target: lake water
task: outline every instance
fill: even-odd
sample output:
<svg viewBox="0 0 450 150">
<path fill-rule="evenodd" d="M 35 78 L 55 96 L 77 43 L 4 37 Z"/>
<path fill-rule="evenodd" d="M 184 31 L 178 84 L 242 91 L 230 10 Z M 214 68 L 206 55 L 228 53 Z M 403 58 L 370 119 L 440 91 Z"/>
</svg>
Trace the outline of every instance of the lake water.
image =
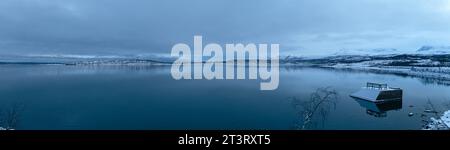
<svg viewBox="0 0 450 150">
<path fill-rule="evenodd" d="M 337 92 L 337 97 L 333 106 L 324 108 L 317 112 L 308 129 L 421 129 L 423 118 L 430 118 L 421 115 L 428 105 L 428 99 L 439 110 L 445 110 L 450 102 L 450 86 L 435 84 L 416 78 L 393 75 L 343 71 L 313 68 L 280 67 L 280 81 L 279 88 L 274 91 L 259 91 L 259 80 L 175 80 L 170 76 L 170 67 L 118 66 L 74 66 L 52 65 L 0 65 L 0 110 L 10 110 L 19 106 L 16 129 L 152 129 L 298 129 L 303 119 L 302 106 L 297 103 L 311 100 L 311 95 L 316 89 L 326 87 Z M 357 101 L 348 96 L 353 92 L 357 91 L 369 81 L 387 83 L 392 86 L 403 88 L 404 92 L 402 102 L 378 107 L 370 103 Z M 412 112 L 414 116 L 407 116 Z M 4 112 L 2 117 L 7 116 Z"/>
</svg>

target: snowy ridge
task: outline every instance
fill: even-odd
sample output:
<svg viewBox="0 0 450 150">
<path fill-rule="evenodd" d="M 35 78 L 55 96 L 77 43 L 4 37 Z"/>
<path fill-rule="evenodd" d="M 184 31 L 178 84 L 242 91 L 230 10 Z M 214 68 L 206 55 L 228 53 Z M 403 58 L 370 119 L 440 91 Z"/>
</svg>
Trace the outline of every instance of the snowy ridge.
<svg viewBox="0 0 450 150">
<path fill-rule="evenodd" d="M 396 49 L 392 48 L 379 48 L 375 49 L 344 49 L 340 50 L 332 55 L 337 56 L 356 56 L 354 55 L 367 56 L 384 55 L 386 55 L 397 54 L 402 53 Z"/>
<path fill-rule="evenodd" d="M 106 56 L 88 55 L 84 55 L 68 54 L 39 54 L 35 55 L 34 54 L 30 55 L 25 55 L 29 57 L 33 57 L 50 58 L 65 58 L 82 59 L 86 59 L 103 58 L 122 58 L 119 56 L 110 55 Z"/>
<path fill-rule="evenodd" d="M 419 54 L 429 55 L 434 54 L 450 54 L 450 46 L 423 46 L 416 51 L 418 55 Z"/>
<path fill-rule="evenodd" d="M 61 55 L 59 54 L 44 54 L 42 55 L 33 55 L 17 56 L 13 55 L 7 56 L 0 56 L 0 64 L 28 64 L 26 65 L 35 64 L 50 64 L 55 65 L 53 64 L 66 65 L 100 65 L 154 65 L 167 64 L 172 61 L 172 58 L 169 58 L 151 55 L 128 56 L 110 55 L 79 55 L 65 54 Z"/>
<path fill-rule="evenodd" d="M 399 55 L 403 54 L 418 55 L 435 55 L 450 54 L 450 46 L 437 46 L 425 45 L 415 50 L 400 50 L 393 48 L 386 48 L 366 49 L 342 49 L 336 52 L 329 56 L 370 56 L 391 55 Z"/>
</svg>

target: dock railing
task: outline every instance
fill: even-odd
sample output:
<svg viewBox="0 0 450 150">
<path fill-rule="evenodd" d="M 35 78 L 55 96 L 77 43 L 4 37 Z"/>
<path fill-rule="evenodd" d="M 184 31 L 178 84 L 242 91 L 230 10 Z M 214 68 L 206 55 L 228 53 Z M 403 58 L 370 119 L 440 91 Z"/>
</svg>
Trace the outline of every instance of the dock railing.
<svg viewBox="0 0 450 150">
<path fill-rule="evenodd" d="M 366 87 L 368 88 L 377 89 L 387 89 L 387 84 L 374 83 L 368 82 L 367 83 Z"/>
</svg>

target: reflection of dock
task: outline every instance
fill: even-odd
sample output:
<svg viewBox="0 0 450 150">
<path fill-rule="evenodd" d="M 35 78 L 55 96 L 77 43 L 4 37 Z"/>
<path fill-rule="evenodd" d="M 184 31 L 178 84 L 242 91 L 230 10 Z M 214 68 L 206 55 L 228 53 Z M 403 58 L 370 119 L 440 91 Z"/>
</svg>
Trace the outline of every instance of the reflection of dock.
<svg viewBox="0 0 450 150">
<path fill-rule="evenodd" d="M 398 110 L 402 108 L 402 99 L 393 100 L 389 101 L 379 102 L 373 102 L 357 98 L 354 98 L 356 102 L 358 102 L 362 107 L 366 108 L 366 113 L 373 116 L 378 117 L 387 117 L 387 113 L 385 112 L 392 110 Z"/>
</svg>

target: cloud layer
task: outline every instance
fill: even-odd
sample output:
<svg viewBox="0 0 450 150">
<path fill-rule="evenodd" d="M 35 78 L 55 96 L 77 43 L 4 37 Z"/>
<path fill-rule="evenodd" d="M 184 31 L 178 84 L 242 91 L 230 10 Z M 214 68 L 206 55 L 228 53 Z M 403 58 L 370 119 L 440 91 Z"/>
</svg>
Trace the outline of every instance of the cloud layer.
<svg viewBox="0 0 450 150">
<path fill-rule="evenodd" d="M 114 55 L 165 54 L 169 53 L 173 45 L 180 42 L 191 43 L 194 35 L 203 35 L 204 42 L 231 43 L 280 43 L 282 53 L 300 55 L 333 53 L 340 49 L 359 49 L 392 48 L 403 50 L 411 50 L 416 49 L 422 45 L 450 45 L 450 2 L 443 0 L 418 0 L 414 1 L 406 0 L 341 0 L 337 1 L 321 0 L 194 0 L 187 1 L 181 0 L 60 0 L 1 0 L 0 5 L 0 54 L 83 54 Z"/>
</svg>

